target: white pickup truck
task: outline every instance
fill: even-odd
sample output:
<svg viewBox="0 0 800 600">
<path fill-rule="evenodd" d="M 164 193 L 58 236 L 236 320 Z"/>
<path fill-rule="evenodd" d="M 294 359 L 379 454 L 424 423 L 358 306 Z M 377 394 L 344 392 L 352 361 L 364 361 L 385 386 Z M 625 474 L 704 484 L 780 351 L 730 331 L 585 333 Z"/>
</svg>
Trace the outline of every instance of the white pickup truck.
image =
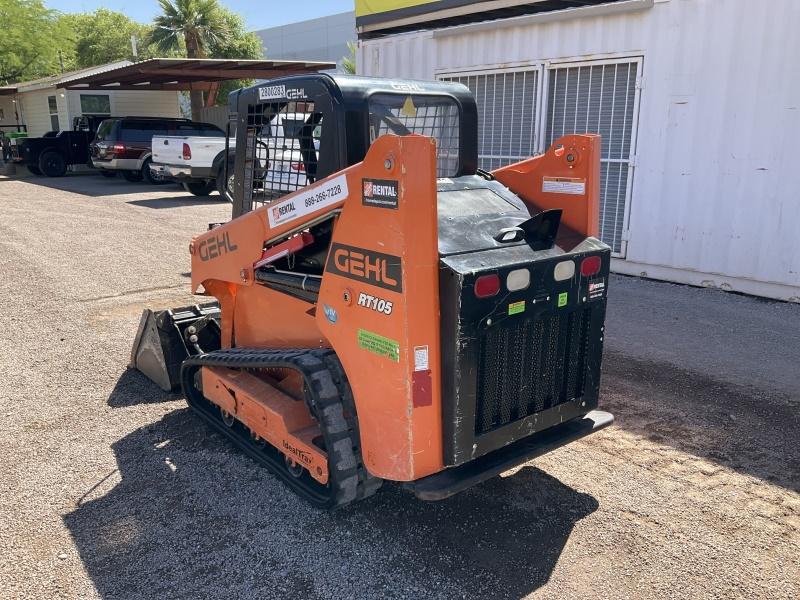
<svg viewBox="0 0 800 600">
<path fill-rule="evenodd" d="M 185 189 L 195 195 L 206 196 L 216 189 L 222 198 L 231 199 L 225 193 L 224 181 L 225 165 L 225 137 L 153 136 L 152 141 L 152 160 L 151 169 L 157 177 L 182 183 Z M 288 193 L 306 185 L 307 179 L 305 168 L 308 158 L 304 162 L 299 137 L 306 124 L 307 113 L 282 112 L 275 115 L 268 126 L 263 127 L 256 140 L 255 157 L 258 163 L 255 173 L 257 186 L 259 179 L 270 182 L 269 189 L 283 193 Z M 232 190 L 235 138 L 231 137 L 228 146 L 228 189 Z M 315 126 L 312 134 L 314 162 L 318 159 L 319 145 L 319 126 Z"/>
<path fill-rule="evenodd" d="M 185 189 L 196 196 L 207 196 L 215 189 L 223 196 L 222 184 L 224 169 L 225 147 L 225 137 L 176 136 L 152 136 L 152 162 L 150 168 L 159 178 L 176 181 L 183 184 Z M 230 155 L 235 145 L 235 138 L 231 138 L 229 143 Z M 232 156 L 228 167 L 232 176 L 233 161 Z"/>
</svg>

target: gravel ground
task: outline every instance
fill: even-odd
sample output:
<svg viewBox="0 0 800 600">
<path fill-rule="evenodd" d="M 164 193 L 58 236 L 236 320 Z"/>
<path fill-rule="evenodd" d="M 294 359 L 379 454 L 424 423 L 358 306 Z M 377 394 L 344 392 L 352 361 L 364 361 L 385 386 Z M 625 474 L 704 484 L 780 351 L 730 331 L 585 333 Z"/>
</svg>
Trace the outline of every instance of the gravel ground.
<svg viewBox="0 0 800 600">
<path fill-rule="evenodd" d="M 199 200 L 172 187 L 151 187 L 92 176 L 0 181 L 0 342 L 5 349 L 0 368 L 0 598 L 594 598 L 796 598 L 800 596 L 800 379 L 797 362 L 800 346 L 800 306 L 620 277 L 612 277 L 601 405 L 617 415 L 616 425 L 442 503 L 422 503 L 392 484 L 366 502 L 330 515 L 309 508 L 190 414 L 180 398 L 163 392 L 125 366 L 141 308 L 175 305 L 188 300 L 188 240 L 212 221 L 226 220 L 229 208 L 212 197 Z"/>
</svg>

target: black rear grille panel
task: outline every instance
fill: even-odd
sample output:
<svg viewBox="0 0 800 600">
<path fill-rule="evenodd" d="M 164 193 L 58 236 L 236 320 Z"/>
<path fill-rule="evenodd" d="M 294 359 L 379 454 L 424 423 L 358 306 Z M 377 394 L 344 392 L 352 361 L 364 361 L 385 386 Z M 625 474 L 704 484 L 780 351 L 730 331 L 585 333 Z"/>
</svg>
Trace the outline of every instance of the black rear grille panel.
<svg viewBox="0 0 800 600">
<path fill-rule="evenodd" d="M 579 398 L 584 394 L 591 326 L 591 307 L 543 315 L 538 318 L 516 319 L 510 324 L 498 326 L 486 332 L 480 341 L 475 419 L 475 433 L 479 435 L 530 415 Z"/>
</svg>

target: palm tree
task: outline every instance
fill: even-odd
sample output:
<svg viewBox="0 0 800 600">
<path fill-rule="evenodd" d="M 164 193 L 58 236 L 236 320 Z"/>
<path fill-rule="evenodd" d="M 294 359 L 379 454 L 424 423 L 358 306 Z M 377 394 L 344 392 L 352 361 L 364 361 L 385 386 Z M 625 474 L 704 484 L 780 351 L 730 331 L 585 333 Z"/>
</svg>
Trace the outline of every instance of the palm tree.
<svg viewBox="0 0 800 600">
<path fill-rule="evenodd" d="M 356 74 L 356 54 L 357 46 L 355 42 L 349 41 L 347 43 L 348 50 L 348 54 L 343 57 L 341 61 L 342 69 L 345 73 L 352 74 Z"/>
<path fill-rule="evenodd" d="M 185 47 L 187 58 L 206 58 L 209 46 L 220 44 L 230 32 L 226 21 L 216 0 L 158 0 L 163 14 L 154 18 L 154 28 L 149 39 L 161 53 L 167 54 L 181 49 L 181 41 Z M 190 93 L 192 118 L 199 118 L 199 111 L 204 105 L 202 91 L 193 89 Z"/>
</svg>

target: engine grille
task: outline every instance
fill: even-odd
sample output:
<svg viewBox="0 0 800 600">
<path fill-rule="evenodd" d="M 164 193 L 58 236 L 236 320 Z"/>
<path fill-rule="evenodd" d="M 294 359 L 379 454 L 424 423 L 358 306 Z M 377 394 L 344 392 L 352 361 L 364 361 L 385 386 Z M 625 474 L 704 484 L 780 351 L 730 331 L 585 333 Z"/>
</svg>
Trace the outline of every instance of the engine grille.
<svg viewBox="0 0 800 600">
<path fill-rule="evenodd" d="M 517 320 L 513 325 L 497 327 L 488 331 L 480 341 L 475 421 L 475 432 L 479 435 L 527 416 L 583 396 L 586 375 L 591 313 L 590 307 L 573 311 L 544 315 L 536 319 Z"/>
</svg>

